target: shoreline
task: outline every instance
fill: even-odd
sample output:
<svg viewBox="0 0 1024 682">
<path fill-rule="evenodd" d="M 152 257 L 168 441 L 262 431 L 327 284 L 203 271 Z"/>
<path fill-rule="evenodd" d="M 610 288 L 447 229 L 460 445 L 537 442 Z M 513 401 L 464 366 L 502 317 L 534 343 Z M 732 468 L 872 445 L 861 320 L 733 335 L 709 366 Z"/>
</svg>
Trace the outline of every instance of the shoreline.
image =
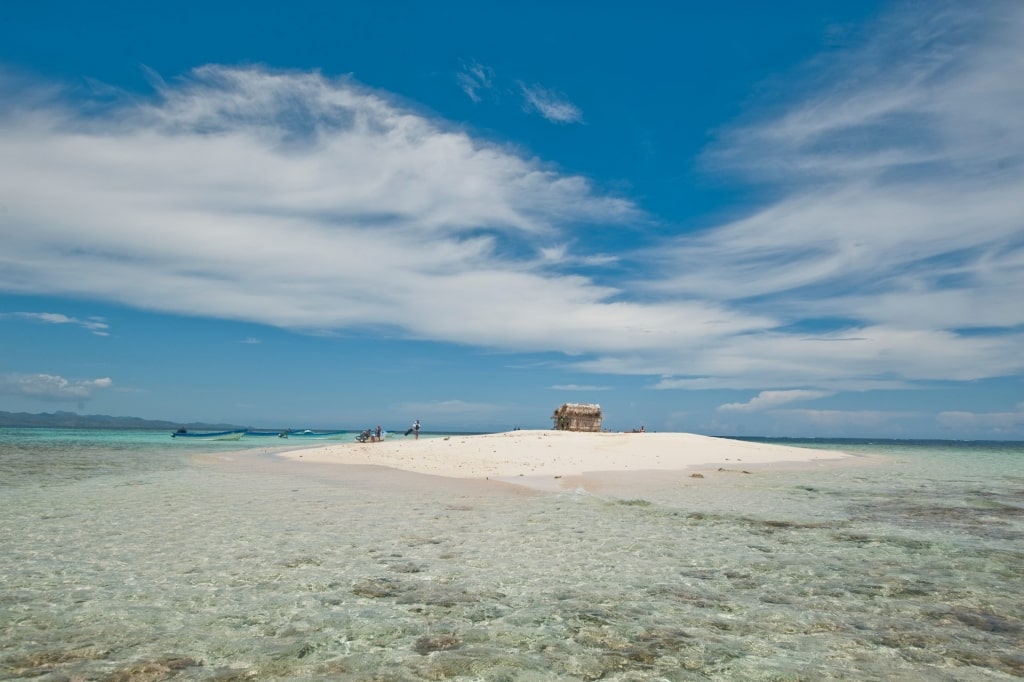
<svg viewBox="0 0 1024 682">
<path fill-rule="evenodd" d="M 736 440 L 685 433 L 591 433 L 545 430 L 522 430 L 492 434 L 424 438 L 418 440 L 399 437 L 375 443 L 338 443 L 276 452 L 274 456 L 303 463 L 381 466 L 406 472 L 450 478 L 493 481 L 547 491 L 561 491 L 581 486 L 605 488 L 630 479 L 635 484 L 646 479 L 652 483 L 681 478 L 699 478 L 710 473 L 751 473 L 755 471 L 804 469 L 862 459 L 846 452 Z"/>
</svg>

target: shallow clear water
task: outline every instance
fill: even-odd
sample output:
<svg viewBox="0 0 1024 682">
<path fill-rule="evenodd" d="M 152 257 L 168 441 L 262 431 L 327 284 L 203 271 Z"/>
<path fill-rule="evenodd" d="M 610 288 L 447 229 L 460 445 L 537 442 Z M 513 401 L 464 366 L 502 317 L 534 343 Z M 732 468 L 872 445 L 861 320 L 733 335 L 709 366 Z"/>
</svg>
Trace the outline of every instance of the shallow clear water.
<svg viewBox="0 0 1024 682">
<path fill-rule="evenodd" d="M 180 444 L 124 432 L 1 431 L 0 440 L 0 678 L 51 680 L 662 680 L 998 680 L 1024 677 L 1024 444 L 842 443 L 842 449 L 871 456 L 863 466 L 768 472 L 709 471 L 703 480 L 678 475 L 626 498 L 592 492 L 533 493 L 496 483 L 448 481 L 367 467 L 322 466 L 278 460 L 273 448 L 234 443 Z"/>
</svg>

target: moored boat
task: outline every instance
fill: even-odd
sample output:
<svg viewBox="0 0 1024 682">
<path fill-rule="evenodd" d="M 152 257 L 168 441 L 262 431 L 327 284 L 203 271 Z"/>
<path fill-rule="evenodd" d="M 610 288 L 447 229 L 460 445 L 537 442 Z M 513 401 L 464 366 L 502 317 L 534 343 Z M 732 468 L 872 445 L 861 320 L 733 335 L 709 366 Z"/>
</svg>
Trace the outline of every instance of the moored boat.
<svg viewBox="0 0 1024 682">
<path fill-rule="evenodd" d="M 269 437 L 288 438 L 292 431 L 285 429 L 287 430 L 275 431 L 256 431 L 250 430 L 246 432 L 246 437 Z"/>
<path fill-rule="evenodd" d="M 171 438 L 185 438 L 201 440 L 224 441 L 236 441 L 241 439 L 247 433 L 246 429 L 215 432 L 190 432 L 184 429 L 179 429 L 171 434 Z"/>
<path fill-rule="evenodd" d="M 351 432 L 343 430 L 333 431 L 316 431 L 307 429 L 305 430 L 290 432 L 289 436 L 293 437 L 317 439 L 339 439 L 344 438 L 350 434 Z"/>
</svg>

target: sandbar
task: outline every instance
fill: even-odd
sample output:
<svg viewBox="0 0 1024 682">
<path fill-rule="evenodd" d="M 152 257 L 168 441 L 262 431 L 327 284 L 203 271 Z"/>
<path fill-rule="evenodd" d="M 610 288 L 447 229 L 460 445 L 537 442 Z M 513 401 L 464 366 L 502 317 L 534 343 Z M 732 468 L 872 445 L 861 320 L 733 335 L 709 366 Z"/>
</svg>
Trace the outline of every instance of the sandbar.
<svg viewBox="0 0 1024 682">
<path fill-rule="evenodd" d="M 585 476 L 594 481 L 625 474 L 656 475 L 660 472 L 698 474 L 703 471 L 749 472 L 776 468 L 809 468 L 856 458 L 845 452 L 744 441 L 686 433 L 630 433 L 612 432 L 590 433 L 549 430 L 518 430 L 493 434 L 414 438 L 395 435 L 375 443 L 338 443 L 317 447 L 282 452 L 279 456 L 306 462 L 382 466 L 416 473 L 452 478 L 500 481 L 542 490 L 557 490 L 576 486 Z"/>
</svg>

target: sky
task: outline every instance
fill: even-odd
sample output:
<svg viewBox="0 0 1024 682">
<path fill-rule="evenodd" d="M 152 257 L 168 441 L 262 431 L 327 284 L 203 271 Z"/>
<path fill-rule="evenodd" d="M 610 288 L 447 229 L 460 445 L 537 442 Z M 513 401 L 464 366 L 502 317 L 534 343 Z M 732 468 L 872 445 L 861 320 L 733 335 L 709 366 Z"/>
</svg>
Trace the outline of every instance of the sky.
<svg viewBox="0 0 1024 682">
<path fill-rule="evenodd" d="M 564 402 L 599 403 L 608 428 L 780 437 L 1023 439 L 1024 428 L 1024 3 L 811 0 L 694 2 L 254 2 L 94 3 L 14 0 L 0 4 L 0 411 L 58 411 L 281 428 L 383 428 L 400 431 L 417 418 L 426 430 L 490 431 L 550 427 L 552 411 Z"/>
</svg>

